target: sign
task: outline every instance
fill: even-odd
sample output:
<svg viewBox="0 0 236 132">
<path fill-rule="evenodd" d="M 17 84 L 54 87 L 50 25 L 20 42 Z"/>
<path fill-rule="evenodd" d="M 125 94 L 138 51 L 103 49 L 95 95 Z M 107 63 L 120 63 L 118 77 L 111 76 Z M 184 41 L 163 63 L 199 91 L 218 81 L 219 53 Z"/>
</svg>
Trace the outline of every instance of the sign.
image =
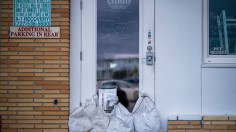
<svg viewBox="0 0 236 132">
<path fill-rule="evenodd" d="M 60 38 L 60 27 L 10 27 L 10 37 L 13 38 Z"/>
<path fill-rule="evenodd" d="M 107 0 L 108 5 L 113 9 L 125 9 L 130 5 L 131 1 L 132 0 Z"/>
<path fill-rule="evenodd" d="M 51 0 L 14 0 L 14 26 L 51 26 Z"/>
<path fill-rule="evenodd" d="M 117 87 L 115 86 L 108 88 L 99 88 L 99 104 L 105 112 L 109 113 L 113 110 L 114 106 L 117 102 Z"/>
</svg>

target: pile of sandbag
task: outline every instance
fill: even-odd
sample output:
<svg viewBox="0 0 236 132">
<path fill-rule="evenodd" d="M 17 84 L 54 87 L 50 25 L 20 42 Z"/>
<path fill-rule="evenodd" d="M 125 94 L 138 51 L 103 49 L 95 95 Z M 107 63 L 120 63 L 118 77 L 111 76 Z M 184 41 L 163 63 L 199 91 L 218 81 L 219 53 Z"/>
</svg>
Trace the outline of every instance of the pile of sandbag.
<svg viewBox="0 0 236 132">
<path fill-rule="evenodd" d="M 75 110 L 69 117 L 69 124 L 68 122 L 70 132 L 159 132 L 160 130 L 160 119 L 159 114 L 156 108 L 154 103 L 147 94 L 143 93 L 139 98 L 135 105 L 133 110 L 131 114 L 121 103 L 117 103 L 114 108 L 112 112 L 109 115 L 105 113 L 103 109 L 99 106 L 97 100 L 93 97 L 91 100 L 87 101 L 86 105 Z"/>
</svg>

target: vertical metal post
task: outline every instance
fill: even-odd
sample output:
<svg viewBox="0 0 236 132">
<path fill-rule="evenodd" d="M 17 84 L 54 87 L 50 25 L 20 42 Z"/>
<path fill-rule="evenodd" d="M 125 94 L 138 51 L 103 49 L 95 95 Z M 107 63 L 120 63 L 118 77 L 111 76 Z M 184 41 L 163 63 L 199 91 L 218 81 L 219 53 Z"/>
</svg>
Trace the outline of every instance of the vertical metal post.
<svg viewBox="0 0 236 132">
<path fill-rule="evenodd" d="M 219 35 L 220 43 L 221 48 L 225 47 L 223 45 L 223 40 L 222 31 L 222 27 L 221 23 L 220 18 L 221 17 L 217 16 L 217 22 Z"/>
<path fill-rule="evenodd" d="M 225 47 L 226 54 L 229 54 L 229 50 L 228 39 L 227 24 L 226 14 L 225 10 L 222 10 L 223 22 L 224 33 Z"/>
</svg>

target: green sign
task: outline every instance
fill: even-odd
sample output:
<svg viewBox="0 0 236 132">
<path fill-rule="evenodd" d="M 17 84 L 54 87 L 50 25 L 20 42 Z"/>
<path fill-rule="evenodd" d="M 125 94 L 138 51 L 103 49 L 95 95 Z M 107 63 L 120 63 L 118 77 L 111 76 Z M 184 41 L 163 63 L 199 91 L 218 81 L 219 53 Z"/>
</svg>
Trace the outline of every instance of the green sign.
<svg viewBox="0 0 236 132">
<path fill-rule="evenodd" d="M 51 26 L 51 0 L 14 0 L 14 26 Z"/>
</svg>

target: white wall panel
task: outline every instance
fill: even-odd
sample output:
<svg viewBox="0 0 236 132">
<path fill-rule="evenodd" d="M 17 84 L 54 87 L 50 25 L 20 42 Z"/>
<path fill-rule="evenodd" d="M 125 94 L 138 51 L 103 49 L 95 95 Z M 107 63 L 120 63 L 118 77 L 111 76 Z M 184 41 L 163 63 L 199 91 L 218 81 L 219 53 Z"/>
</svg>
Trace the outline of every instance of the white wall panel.
<svg viewBox="0 0 236 132">
<path fill-rule="evenodd" d="M 204 115 L 226 115 L 224 114 L 231 115 L 236 115 L 236 68 L 203 68 L 202 73 L 202 111 Z"/>
<path fill-rule="evenodd" d="M 157 59 L 156 70 L 156 96 L 157 108 L 159 109 L 162 120 L 163 127 L 166 131 L 166 123 L 168 115 L 183 114 L 201 114 L 201 65 L 202 31 L 202 0 L 156 0 L 156 37 L 156 55 Z"/>
</svg>

